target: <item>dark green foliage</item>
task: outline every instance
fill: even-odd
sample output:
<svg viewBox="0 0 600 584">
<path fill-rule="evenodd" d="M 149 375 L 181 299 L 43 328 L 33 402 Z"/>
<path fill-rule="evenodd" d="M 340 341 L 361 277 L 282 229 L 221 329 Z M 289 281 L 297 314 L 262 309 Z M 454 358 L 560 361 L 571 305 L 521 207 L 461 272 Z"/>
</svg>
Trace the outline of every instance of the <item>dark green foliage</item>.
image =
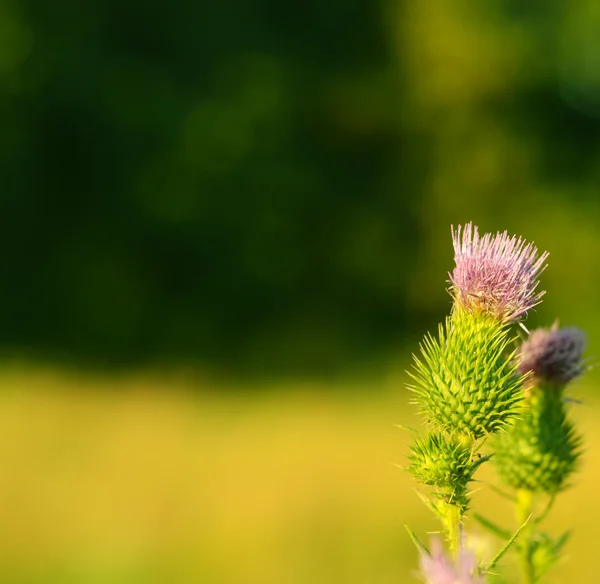
<svg viewBox="0 0 600 584">
<path fill-rule="evenodd" d="M 91 0 L 84 7 L 59 1 L 51 4 L 11 1 L 0 13 L 6 38 L 0 70 L 0 155 L 0 243 L 4 251 L 0 265 L 0 343 L 86 358 L 126 361 L 160 357 L 201 360 L 230 370 L 247 365 L 285 371 L 328 370 L 345 364 L 354 354 L 376 353 L 411 320 L 406 307 L 406 269 L 414 264 L 414 247 L 418 234 L 412 200 L 401 194 L 413 173 L 398 156 L 405 138 L 396 121 L 402 83 L 390 74 L 375 84 L 392 59 L 378 5 L 362 2 L 305 3 L 291 7 L 264 2 L 192 2 L 177 0 L 167 7 L 150 3 Z M 361 87 L 378 102 L 367 107 L 360 101 L 360 116 L 377 117 L 376 126 L 362 129 L 338 84 Z M 379 187 L 393 172 L 397 186 Z"/>
<path fill-rule="evenodd" d="M 528 405 L 518 419 L 496 438 L 494 460 L 498 472 L 503 481 L 514 488 L 554 494 L 568 487 L 568 479 L 576 468 L 580 453 L 581 439 L 568 417 L 562 393 L 554 390 L 536 387 L 531 390 Z"/>
<path fill-rule="evenodd" d="M 595 85 L 586 86 L 586 50 L 595 44 L 596 31 L 579 7 L 571 21 L 551 3 L 540 3 L 534 18 L 518 20 L 497 3 L 432 3 L 341 1 L 291 3 L 175 0 L 167 5 L 141 1 L 87 0 L 83 2 L 15 0 L 1 3 L 3 49 L 0 61 L 0 282 L 0 345 L 79 360 L 197 359 L 230 372 L 247 365 L 263 371 L 335 371 L 396 349 L 418 330 L 427 329 L 447 307 L 448 299 L 440 285 L 451 255 L 436 251 L 450 223 L 474 219 L 487 228 L 517 231 L 534 215 L 537 240 L 573 237 L 581 269 L 597 256 L 598 163 L 600 117 L 579 106 L 586 94 L 596 108 Z M 571 52 L 561 55 L 566 35 L 573 35 Z M 582 225 L 580 246 L 572 226 Z"/>
<path fill-rule="evenodd" d="M 503 325 L 496 319 L 483 313 L 470 315 L 457 308 L 444 324 L 440 325 L 438 338 L 427 336 L 421 347 L 422 361 L 415 357 L 414 370 L 411 374 L 416 383 L 409 388 L 415 393 L 415 400 L 427 422 L 440 429 L 464 434 L 476 439 L 498 431 L 517 413 L 518 404 L 522 397 L 521 385 L 523 380 L 516 372 L 509 347 L 513 341 L 509 328 Z"/>
</svg>

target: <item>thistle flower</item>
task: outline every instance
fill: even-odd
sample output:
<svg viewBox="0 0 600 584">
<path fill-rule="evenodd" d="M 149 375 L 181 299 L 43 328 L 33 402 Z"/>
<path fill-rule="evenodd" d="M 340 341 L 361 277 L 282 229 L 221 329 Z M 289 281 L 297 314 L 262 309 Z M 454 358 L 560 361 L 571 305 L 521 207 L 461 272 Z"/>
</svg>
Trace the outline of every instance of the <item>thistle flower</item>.
<svg viewBox="0 0 600 584">
<path fill-rule="evenodd" d="M 473 553 L 464 547 L 460 549 L 456 563 L 452 562 L 444 553 L 440 539 L 433 539 L 431 546 L 431 555 L 423 554 L 420 559 L 421 570 L 427 584 L 485 584 L 486 580 L 479 572 L 477 565 L 477 561 Z"/>
<path fill-rule="evenodd" d="M 569 382 L 581 374 L 585 368 L 582 364 L 581 357 L 586 344 L 586 336 L 581 330 L 575 327 L 564 327 L 559 329 L 557 323 L 550 329 L 541 328 L 533 331 L 520 347 L 518 356 L 519 362 L 518 369 L 521 374 L 525 374 L 530 371 L 533 373 L 533 384 L 545 383 L 557 387 L 563 387 Z"/>
<path fill-rule="evenodd" d="M 456 303 L 471 312 L 480 311 L 491 313 L 506 321 L 516 321 L 541 301 L 544 291 L 536 292 L 539 274 L 546 268 L 545 262 L 548 256 L 546 251 L 538 257 L 538 250 L 534 245 L 514 236 L 510 238 L 506 232 L 494 235 L 488 233 L 480 237 L 476 226 L 469 223 L 463 227 L 459 226 L 456 231 L 452 227 L 452 236 L 455 253 L 455 268 L 449 276 L 452 287 L 452 294 Z"/>
</svg>

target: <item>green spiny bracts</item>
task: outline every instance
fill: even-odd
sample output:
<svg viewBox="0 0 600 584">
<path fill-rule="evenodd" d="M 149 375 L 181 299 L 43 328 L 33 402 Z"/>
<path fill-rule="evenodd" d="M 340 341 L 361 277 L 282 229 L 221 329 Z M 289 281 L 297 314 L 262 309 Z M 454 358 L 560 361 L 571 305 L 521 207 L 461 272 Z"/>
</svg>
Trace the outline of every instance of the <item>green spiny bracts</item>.
<svg viewBox="0 0 600 584">
<path fill-rule="evenodd" d="M 433 432 L 417 438 L 411 447 L 410 464 L 407 468 L 419 482 L 435 487 L 431 499 L 424 498 L 428 506 L 439 518 L 451 549 L 457 551 L 460 540 L 460 531 L 463 517 L 469 507 L 469 484 L 473 479 L 473 475 L 479 466 L 490 458 L 477 453 L 477 444 L 465 439 L 464 435 L 449 435 L 439 432 Z"/>
<path fill-rule="evenodd" d="M 425 484 L 434 486 L 451 491 L 458 485 L 465 486 L 470 482 L 475 471 L 486 458 L 475 454 L 473 446 L 453 436 L 448 436 L 438 432 L 434 432 L 422 437 L 417 438 L 411 447 L 411 454 L 409 458 L 411 465 L 407 468 L 417 480 Z"/>
<path fill-rule="evenodd" d="M 501 479 L 507 484 L 517 489 L 554 494 L 566 488 L 568 479 L 576 468 L 580 454 L 581 440 L 568 417 L 564 401 L 560 393 L 541 387 L 534 387 L 527 400 L 528 404 L 520 418 L 495 440 L 494 462 Z"/>
<path fill-rule="evenodd" d="M 421 346 L 422 359 L 415 358 L 414 371 L 409 373 L 416 383 L 408 387 L 415 394 L 415 400 L 426 420 L 438 429 L 467 436 L 472 440 L 499 431 L 516 413 L 523 394 L 522 389 L 523 377 L 518 374 L 514 358 L 514 351 L 508 350 L 514 339 L 507 324 L 490 314 L 483 313 L 473 314 L 456 305 L 453 313 L 439 329 L 438 339 L 428 335 Z"/>
</svg>

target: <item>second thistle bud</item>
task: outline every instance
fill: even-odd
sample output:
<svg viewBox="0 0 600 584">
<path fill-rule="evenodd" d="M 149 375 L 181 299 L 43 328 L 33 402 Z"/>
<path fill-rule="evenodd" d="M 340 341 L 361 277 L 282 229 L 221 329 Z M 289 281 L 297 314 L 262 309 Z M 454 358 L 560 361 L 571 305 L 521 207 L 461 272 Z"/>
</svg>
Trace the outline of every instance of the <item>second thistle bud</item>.
<svg viewBox="0 0 600 584">
<path fill-rule="evenodd" d="M 524 374 L 531 372 L 533 385 L 550 385 L 562 389 L 569 382 L 581 374 L 584 370 L 581 357 L 585 347 L 586 339 L 585 334 L 579 329 L 575 327 L 567 327 L 559 328 L 556 323 L 551 329 L 540 328 L 533 331 L 521 346 L 518 353 L 519 371 Z"/>
<path fill-rule="evenodd" d="M 573 328 L 555 328 L 534 330 L 518 351 L 519 372 L 531 374 L 527 391 L 526 407 L 521 417 L 502 435 L 497 438 L 494 460 L 500 476 L 507 484 L 517 489 L 524 489 L 534 492 L 556 493 L 568 486 L 568 479 L 576 468 L 580 454 L 581 440 L 569 418 L 562 393 L 566 384 L 583 371 L 581 357 L 585 342 L 585 336 L 579 329 Z"/>
<path fill-rule="evenodd" d="M 568 486 L 568 479 L 576 468 L 580 452 L 580 438 L 568 418 L 564 402 L 560 395 L 535 388 L 528 399 L 528 406 L 519 420 L 505 433 L 498 436 L 493 460 L 500 476 L 505 483 L 516 489 L 525 489 L 533 492 L 556 493 Z"/>
</svg>

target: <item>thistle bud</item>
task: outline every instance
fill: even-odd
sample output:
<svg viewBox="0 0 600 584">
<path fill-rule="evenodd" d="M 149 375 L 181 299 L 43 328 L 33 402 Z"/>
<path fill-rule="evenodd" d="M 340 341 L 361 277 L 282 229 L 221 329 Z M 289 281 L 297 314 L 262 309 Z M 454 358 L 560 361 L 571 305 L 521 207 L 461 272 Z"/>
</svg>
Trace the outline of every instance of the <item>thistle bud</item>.
<svg viewBox="0 0 600 584">
<path fill-rule="evenodd" d="M 473 315 L 458 309 L 439 329 L 438 340 L 428 335 L 421 347 L 422 360 L 415 358 L 414 370 L 409 373 L 416 383 L 408 386 L 427 421 L 437 429 L 467 435 L 473 440 L 498 431 L 516 414 L 518 405 L 522 397 L 522 380 L 513 361 L 514 353 L 507 350 L 513 340 L 508 328 L 491 315 L 483 313 Z"/>
<path fill-rule="evenodd" d="M 522 379 L 512 361 L 514 354 L 507 349 L 513 340 L 509 335 L 508 324 L 518 319 L 539 302 L 543 293 L 536 291 L 539 273 L 545 268 L 546 252 L 538 257 L 537 249 L 520 238 L 509 238 L 506 233 L 480 237 L 477 228 L 470 223 L 452 232 L 456 265 L 450 277 L 455 302 L 451 317 L 439 329 L 439 339 L 429 336 L 421 346 L 422 360 L 415 358 L 415 369 L 411 374 L 416 383 L 410 387 L 427 420 L 438 429 L 465 434 L 475 439 L 497 431 L 516 413 L 516 408 L 523 395 L 520 389 Z"/>
<path fill-rule="evenodd" d="M 519 371 L 523 374 L 532 371 L 532 384 L 537 385 L 545 384 L 557 387 L 562 387 L 581 374 L 585 370 L 581 359 L 586 342 L 585 334 L 579 329 L 575 327 L 569 327 L 559 328 L 556 323 L 551 329 L 542 328 L 534 330 L 521 346 L 518 353 Z"/>
<path fill-rule="evenodd" d="M 566 407 L 561 395 L 556 392 L 537 390 L 532 391 L 528 399 L 528 407 L 524 410 L 522 418 L 517 420 L 506 432 L 497 437 L 493 461 L 502 480 L 512 488 L 554 494 L 568 487 L 568 479 L 576 469 L 580 455 L 581 439 L 567 415 Z"/>
<path fill-rule="evenodd" d="M 475 454 L 472 447 L 455 436 L 447 436 L 436 432 L 417 439 L 411 447 L 410 464 L 408 469 L 419 482 L 439 488 L 436 496 L 463 509 L 467 508 L 467 486 L 477 469 L 488 457 L 479 456 Z"/>
<path fill-rule="evenodd" d="M 531 375 L 527 386 L 526 406 L 521 417 L 497 439 L 494 460 L 500 476 L 507 484 L 517 489 L 553 494 L 567 487 L 569 478 L 576 469 L 581 449 L 581 440 L 569 418 L 562 394 L 565 385 L 584 371 L 581 358 L 585 343 L 585 334 L 575 327 L 559 329 L 555 324 L 551 329 L 535 329 L 519 348 L 517 357 L 519 373 Z"/>
</svg>

